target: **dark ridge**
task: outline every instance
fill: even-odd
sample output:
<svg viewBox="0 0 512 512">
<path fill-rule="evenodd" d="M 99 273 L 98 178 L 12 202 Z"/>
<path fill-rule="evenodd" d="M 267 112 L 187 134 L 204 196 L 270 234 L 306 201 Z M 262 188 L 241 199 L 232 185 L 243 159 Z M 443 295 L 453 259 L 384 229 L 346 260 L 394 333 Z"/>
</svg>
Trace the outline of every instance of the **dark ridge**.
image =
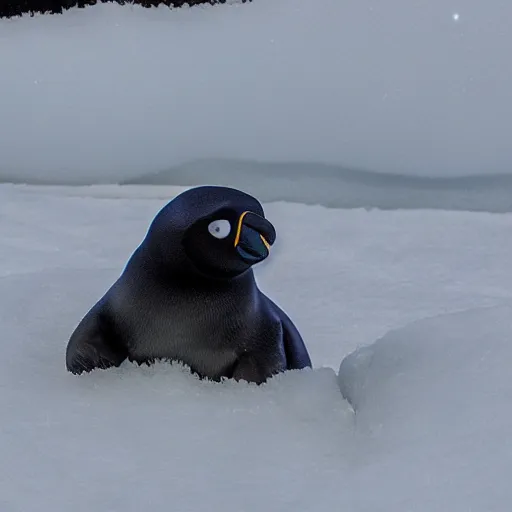
<svg viewBox="0 0 512 512">
<path fill-rule="evenodd" d="M 9 174 L 0 172 L 0 183 L 43 185 L 66 185 L 71 186 L 108 184 L 139 185 L 195 186 L 205 184 L 233 186 L 253 194 L 264 202 L 284 201 L 337 208 L 420 209 L 479 211 L 498 213 L 512 212 L 512 175 L 492 174 L 456 177 L 430 177 L 393 174 L 352 169 L 339 166 L 314 163 L 275 163 L 238 160 L 197 160 L 162 171 L 121 178 L 119 174 L 104 174 L 101 179 L 89 178 L 85 175 L 75 175 L 71 172 L 48 174 L 44 177 L 34 178 L 27 174 L 13 172 Z"/>
<path fill-rule="evenodd" d="M 351 183 L 374 185 L 393 188 L 400 187 L 434 189 L 450 189 L 512 186 L 512 174 L 485 174 L 461 176 L 424 176 L 382 172 L 353 168 L 321 163 L 287 162 L 271 162 L 229 159 L 203 159 L 193 161 L 161 171 L 144 174 L 117 182 L 121 184 L 184 185 L 191 185 L 190 180 L 202 180 L 212 174 L 219 180 L 233 179 L 241 175 L 253 176 L 257 178 L 266 177 L 270 178 L 321 179 L 331 178 Z"/>
<path fill-rule="evenodd" d="M 121 184 L 195 186 L 203 184 L 225 185 L 240 188 L 255 195 L 265 202 L 284 201 L 314 204 L 337 208 L 421 209 L 432 209 L 478 211 L 485 211 L 497 213 L 512 212 L 512 175 L 494 174 L 454 177 L 428 177 L 393 174 L 351 169 L 332 165 L 296 163 L 272 163 L 226 160 L 195 161 L 171 169 L 121 181 Z"/>
<path fill-rule="evenodd" d="M 62 14 L 64 11 L 75 7 L 82 8 L 99 3 L 108 3 L 106 2 L 97 2 L 97 0 L 0 0 L 0 18 L 10 18 L 27 14 L 31 16 L 35 14 Z M 202 4 L 206 4 L 213 5 L 226 3 L 226 0 L 127 0 L 109 0 L 108 4 L 114 2 L 121 5 L 130 4 L 139 5 L 146 8 L 162 5 L 168 6 L 170 8 L 180 8 L 184 6 L 190 6 Z M 241 4 L 252 0 L 239 0 Z"/>
</svg>

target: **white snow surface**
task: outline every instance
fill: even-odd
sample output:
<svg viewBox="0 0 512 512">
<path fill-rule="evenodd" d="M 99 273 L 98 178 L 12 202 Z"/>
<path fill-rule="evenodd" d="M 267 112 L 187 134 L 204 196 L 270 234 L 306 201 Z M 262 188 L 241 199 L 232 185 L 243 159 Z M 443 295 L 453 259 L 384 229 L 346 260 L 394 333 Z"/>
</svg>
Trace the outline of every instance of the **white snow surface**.
<svg viewBox="0 0 512 512">
<path fill-rule="evenodd" d="M 512 392 L 509 367 L 512 284 L 510 269 L 512 215 L 432 211 L 345 211 L 280 202 L 265 205 L 266 214 L 277 228 L 278 241 L 271 257 L 256 269 L 259 286 L 289 312 L 304 336 L 316 368 L 282 374 L 260 387 L 244 383 L 199 381 L 180 365 L 161 364 L 146 368 L 125 363 L 119 368 L 76 377 L 64 372 L 64 352 L 67 340 L 80 318 L 114 281 L 160 207 L 181 189 L 169 187 L 46 187 L 1 185 L 0 190 L 0 324 L 2 328 L 0 368 L 0 507 L 1 511 L 88 512 L 258 510 L 333 511 L 507 511 L 512 498 L 508 475 L 512 468 L 510 399 Z"/>
<path fill-rule="evenodd" d="M 468 311 L 421 321 L 400 330 L 389 333 L 373 345 L 357 351 L 342 362 L 339 374 L 340 388 L 356 410 L 353 443 L 355 467 L 351 468 L 351 481 L 362 491 L 371 480 L 378 480 L 380 492 L 368 496 L 365 505 L 371 504 L 374 510 L 388 510 L 383 506 L 390 496 L 397 510 L 433 511 L 504 511 L 509 509 L 512 494 L 509 477 L 512 471 L 512 415 L 508 406 L 512 393 L 512 385 L 508 365 L 512 352 L 510 321 L 512 306 Z"/>
<path fill-rule="evenodd" d="M 444 0 L 360 0 L 353 2 L 334 0 L 256 0 L 251 3 L 175 10 L 106 4 L 67 11 L 62 15 L 0 19 L 0 180 L 74 182 L 117 181 L 166 170 L 197 159 L 239 159 L 275 162 L 325 163 L 352 169 L 429 176 L 511 174 L 512 75 L 510 61 L 512 4 L 507 0 L 448 2 Z"/>
</svg>

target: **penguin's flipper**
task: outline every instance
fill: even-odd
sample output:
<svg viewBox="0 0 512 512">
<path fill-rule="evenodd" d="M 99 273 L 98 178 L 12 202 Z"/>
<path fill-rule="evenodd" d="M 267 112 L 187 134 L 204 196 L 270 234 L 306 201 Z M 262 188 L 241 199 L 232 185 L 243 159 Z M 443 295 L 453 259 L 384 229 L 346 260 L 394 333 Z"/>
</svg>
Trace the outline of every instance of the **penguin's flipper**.
<svg viewBox="0 0 512 512">
<path fill-rule="evenodd" d="M 285 312 L 275 304 L 272 300 L 265 296 L 272 310 L 276 313 L 280 320 L 283 330 L 283 341 L 286 357 L 288 370 L 300 369 L 313 366 L 307 349 L 305 345 L 304 341 L 297 328 Z"/>
<path fill-rule="evenodd" d="M 79 374 L 92 371 L 94 369 L 104 369 L 120 365 L 128 355 L 126 349 L 116 342 L 116 337 L 110 317 L 99 302 L 86 315 L 79 324 L 71 336 L 66 349 L 66 366 L 68 371 L 74 374 Z"/>
</svg>

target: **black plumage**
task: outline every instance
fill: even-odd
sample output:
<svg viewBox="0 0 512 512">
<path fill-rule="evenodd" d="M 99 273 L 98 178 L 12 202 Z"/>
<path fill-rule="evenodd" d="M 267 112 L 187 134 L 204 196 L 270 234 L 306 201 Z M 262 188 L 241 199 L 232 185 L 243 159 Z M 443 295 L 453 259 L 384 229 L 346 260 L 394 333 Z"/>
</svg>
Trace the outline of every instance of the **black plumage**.
<svg viewBox="0 0 512 512">
<path fill-rule="evenodd" d="M 257 287 L 252 267 L 267 257 L 276 238 L 275 229 L 265 217 L 261 204 L 253 197 L 238 190 L 225 187 L 204 186 L 188 190 L 172 200 L 156 215 L 143 241 L 130 258 L 121 276 L 81 321 L 69 340 L 66 357 L 67 370 L 77 374 L 97 368 L 117 366 L 127 359 L 141 363 L 150 363 L 158 359 L 180 360 L 202 377 L 218 380 L 224 377 L 261 383 L 278 372 L 312 366 L 310 358 L 300 334 L 288 316 Z"/>
</svg>

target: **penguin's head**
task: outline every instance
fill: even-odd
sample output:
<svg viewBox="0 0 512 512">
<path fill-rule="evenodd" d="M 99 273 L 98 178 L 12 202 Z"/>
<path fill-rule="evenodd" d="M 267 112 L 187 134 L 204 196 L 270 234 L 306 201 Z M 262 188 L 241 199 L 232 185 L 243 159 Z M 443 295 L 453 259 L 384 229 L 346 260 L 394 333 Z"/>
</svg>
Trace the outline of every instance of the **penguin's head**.
<svg viewBox="0 0 512 512">
<path fill-rule="evenodd" d="M 152 248 L 152 254 L 158 254 L 159 265 L 167 265 L 177 271 L 184 263 L 191 263 L 200 274 L 215 278 L 231 278 L 241 274 L 268 257 L 276 238 L 276 233 L 272 224 L 266 219 L 261 205 L 257 199 L 239 190 L 227 187 L 213 186 L 203 186 L 190 189 L 177 196 L 158 213 L 149 230 L 147 240 Z"/>
</svg>

